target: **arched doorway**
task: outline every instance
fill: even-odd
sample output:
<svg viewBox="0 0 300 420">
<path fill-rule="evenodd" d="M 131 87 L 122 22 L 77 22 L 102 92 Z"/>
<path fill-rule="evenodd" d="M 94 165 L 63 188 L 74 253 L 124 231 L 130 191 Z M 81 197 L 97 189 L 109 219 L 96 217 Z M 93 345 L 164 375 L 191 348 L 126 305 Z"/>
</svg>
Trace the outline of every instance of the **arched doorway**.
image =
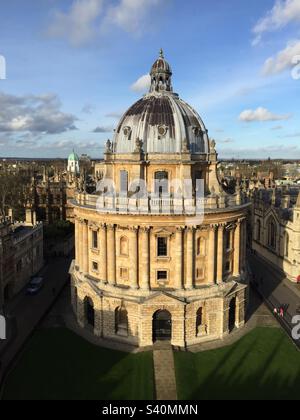
<svg viewBox="0 0 300 420">
<path fill-rule="evenodd" d="M 166 310 L 160 310 L 155 313 L 153 317 L 153 341 L 170 341 L 172 337 L 172 317 L 170 313 Z"/>
<path fill-rule="evenodd" d="M 85 310 L 85 317 L 87 325 L 93 327 L 94 329 L 95 321 L 95 314 L 93 301 L 89 298 L 86 298 L 84 302 Z"/>
<path fill-rule="evenodd" d="M 236 325 L 236 298 L 232 298 L 230 302 L 229 309 L 229 332 L 232 332 L 234 329 Z"/>
<path fill-rule="evenodd" d="M 115 330 L 116 334 L 124 336 L 128 336 L 128 313 L 126 309 L 121 307 L 117 307 L 115 311 Z"/>
</svg>

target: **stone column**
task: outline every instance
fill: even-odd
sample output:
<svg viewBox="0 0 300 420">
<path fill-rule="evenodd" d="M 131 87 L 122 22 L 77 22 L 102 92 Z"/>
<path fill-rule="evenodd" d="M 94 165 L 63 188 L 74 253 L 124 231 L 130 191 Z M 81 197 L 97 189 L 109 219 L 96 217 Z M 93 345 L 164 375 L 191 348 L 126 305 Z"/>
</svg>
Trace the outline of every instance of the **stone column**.
<svg viewBox="0 0 300 420">
<path fill-rule="evenodd" d="M 116 285 L 116 252 L 115 233 L 115 229 L 114 225 L 108 225 L 107 228 L 107 265 L 108 283 L 113 286 Z"/>
<path fill-rule="evenodd" d="M 89 242 L 88 229 L 88 225 L 86 220 L 84 220 L 82 227 L 83 231 L 82 236 L 82 251 L 83 249 L 82 256 L 83 254 L 82 269 L 84 274 L 88 274 L 89 272 Z"/>
<path fill-rule="evenodd" d="M 207 278 L 209 283 L 215 283 L 215 257 L 216 259 L 215 250 L 215 226 L 211 226 L 210 229 L 209 233 L 208 254 L 208 265 L 207 263 L 208 270 L 208 274 Z"/>
<path fill-rule="evenodd" d="M 141 289 L 146 290 L 150 290 L 150 260 L 149 249 L 150 251 L 149 244 L 149 233 L 150 229 L 146 227 L 140 229 L 140 259 L 139 263 L 140 269 L 139 268 L 140 280 L 140 285 Z"/>
<path fill-rule="evenodd" d="M 131 265 L 130 270 L 130 284 L 131 288 L 136 290 L 139 287 L 138 282 L 138 228 L 134 227 L 130 229 L 132 234 L 131 233 L 131 237 L 129 249 L 129 256 Z"/>
<path fill-rule="evenodd" d="M 80 272 L 84 271 L 83 270 L 83 220 L 81 219 L 79 219 L 78 223 L 79 231 L 78 238 L 79 244 L 78 248 L 79 258 L 79 264 Z"/>
<path fill-rule="evenodd" d="M 175 278 L 174 285 L 176 289 L 181 289 L 183 288 L 182 269 L 182 233 L 183 229 L 179 226 L 176 230 L 175 243 L 175 250 L 173 255 L 175 255 Z"/>
<path fill-rule="evenodd" d="M 246 266 L 246 258 L 247 236 L 247 224 L 246 219 L 245 219 L 242 224 L 243 228 L 242 246 L 242 251 L 243 249 L 242 256 L 242 267 L 244 270 L 245 272 Z"/>
<path fill-rule="evenodd" d="M 218 244 L 217 263 L 217 282 L 218 284 L 223 282 L 223 277 L 224 257 L 224 225 L 219 225 L 218 230 Z"/>
<path fill-rule="evenodd" d="M 107 283 L 108 279 L 107 278 L 107 242 L 106 225 L 104 224 L 100 226 L 99 234 L 100 256 L 100 276 L 102 281 L 106 283 Z"/>
<path fill-rule="evenodd" d="M 187 235 L 186 233 L 187 238 L 186 251 L 186 281 L 185 288 L 189 290 L 194 288 L 193 287 L 193 283 L 194 263 L 194 231 L 192 227 L 187 228 Z"/>
<path fill-rule="evenodd" d="M 241 222 L 242 221 L 238 220 L 236 228 L 234 234 L 234 264 L 233 275 L 234 277 L 238 277 L 240 274 L 240 259 L 241 233 Z"/>
<path fill-rule="evenodd" d="M 79 222 L 77 216 L 75 219 L 75 263 L 78 267 L 80 265 L 79 262 Z"/>
</svg>

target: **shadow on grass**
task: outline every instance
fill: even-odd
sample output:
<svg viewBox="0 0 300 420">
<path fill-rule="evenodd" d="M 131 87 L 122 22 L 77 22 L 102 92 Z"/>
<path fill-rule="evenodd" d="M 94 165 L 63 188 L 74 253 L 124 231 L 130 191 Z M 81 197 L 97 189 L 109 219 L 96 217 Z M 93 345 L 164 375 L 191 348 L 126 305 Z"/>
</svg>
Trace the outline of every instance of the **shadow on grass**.
<svg viewBox="0 0 300 420">
<path fill-rule="evenodd" d="M 133 399 L 138 400 L 142 399 L 151 400 L 153 396 L 153 368 L 152 353 L 129 354 L 121 352 L 100 348 L 87 342 L 67 329 L 51 329 L 39 330 L 28 343 L 21 358 L 5 384 L 3 399 L 10 400 L 129 400 Z"/>
<path fill-rule="evenodd" d="M 278 329 L 268 328 L 257 328 L 231 347 L 196 354 L 182 353 L 175 353 L 175 359 L 178 393 L 180 399 L 189 400 L 259 400 L 263 399 L 272 400 L 300 400 L 300 354 L 282 331 Z"/>
</svg>

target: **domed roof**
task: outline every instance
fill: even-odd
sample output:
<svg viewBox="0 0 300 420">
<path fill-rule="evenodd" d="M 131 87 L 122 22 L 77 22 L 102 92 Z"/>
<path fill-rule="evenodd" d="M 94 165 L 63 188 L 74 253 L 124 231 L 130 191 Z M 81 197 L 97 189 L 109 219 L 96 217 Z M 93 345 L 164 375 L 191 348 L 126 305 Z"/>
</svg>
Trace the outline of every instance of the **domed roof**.
<svg viewBox="0 0 300 420">
<path fill-rule="evenodd" d="M 173 92 L 171 81 L 172 72 L 161 51 L 159 59 L 153 65 L 151 71 L 151 83 L 150 92 L 132 106 L 129 109 L 123 116 L 116 130 L 114 138 L 114 152 L 121 154 L 135 153 L 138 141 L 142 141 L 142 148 L 144 152 L 152 154 L 157 153 L 163 154 L 167 153 L 169 154 L 187 152 L 194 154 L 208 153 L 209 147 L 209 142 L 206 128 L 202 120 L 196 111 Z"/>
<path fill-rule="evenodd" d="M 74 150 L 69 156 L 68 159 L 70 161 L 77 161 L 75 162 L 79 161 L 79 157 L 75 152 Z"/>
<path fill-rule="evenodd" d="M 155 62 L 152 67 L 151 72 L 151 73 L 160 71 L 168 73 L 171 75 L 172 75 L 172 71 L 170 66 L 168 63 L 164 58 L 163 50 L 161 48 L 160 52 L 160 56 Z"/>
</svg>

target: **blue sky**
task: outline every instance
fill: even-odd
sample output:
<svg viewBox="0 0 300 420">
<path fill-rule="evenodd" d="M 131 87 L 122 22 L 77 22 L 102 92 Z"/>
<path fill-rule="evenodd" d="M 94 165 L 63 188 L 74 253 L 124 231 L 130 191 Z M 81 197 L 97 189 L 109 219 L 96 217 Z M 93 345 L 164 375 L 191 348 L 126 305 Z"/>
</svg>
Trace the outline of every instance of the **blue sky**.
<svg viewBox="0 0 300 420">
<path fill-rule="evenodd" d="M 146 91 L 144 79 L 162 46 L 173 69 L 173 89 L 197 110 L 205 122 L 211 137 L 216 139 L 221 158 L 260 158 L 275 157 L 300 158 L 300 114 L 299 103 L 300 69 L 293 60 L 300 59 L 300 0 L 253 0 L 249 2 L 237 0 L 119 0 L 11 0 L 1 6 L 0 25 L 0 54 L 6 59 L 6 80 L 0 80 L 0 156 L 48 157 L 65 156 L 74 148 L 80 153 L 87 153 L 94 157 L 101 157 L 104 141 L 113 136 L 112 131 L 122 113 Z"/>
</svg>

